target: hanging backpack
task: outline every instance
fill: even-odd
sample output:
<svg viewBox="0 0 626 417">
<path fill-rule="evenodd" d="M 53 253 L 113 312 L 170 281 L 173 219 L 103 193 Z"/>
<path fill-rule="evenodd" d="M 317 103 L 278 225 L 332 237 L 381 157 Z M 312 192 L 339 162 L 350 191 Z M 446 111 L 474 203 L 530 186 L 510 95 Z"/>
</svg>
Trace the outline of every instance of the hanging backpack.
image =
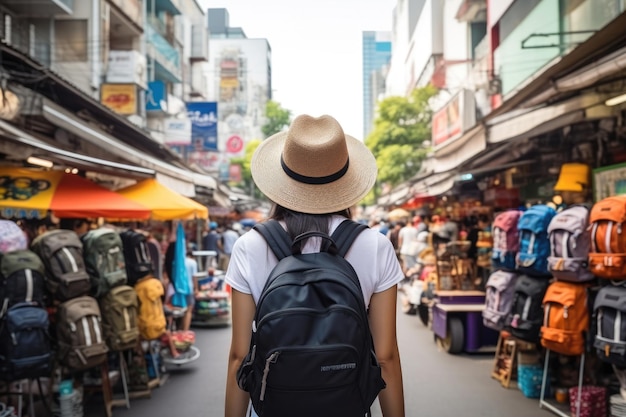
<svg viewBox="0 0 626 417">
<path fill-rule="evenodd" d="M 102 364 L 106 360 L 108 350 L 103 334 L 101 313 L 96 299 L 89 296 L 83 296 L 66 301 L 58 306 L 56 322 L 57 332 L 57 338 L 61 363 L 75 371 L 88 369 Z"/>
<path fill-rule="evenodd" d="M 90 280 L 85 268 L 83 257 L 83 246 L 77 234 L 69 230 L 59 229 L 46 232 L 33 240 L 31 248 L 38 255 L 45 265 L 46 275 L 46 287 L 53 297 L 61 301 L 85 295 L 90 292 Z"/>
<path fill-rule="evenodd" d="M 0 380 L 9 381 L 16 381 L 22 379 L 49 376 L 51 371 L 52 352 L 49 334 L 49 324 L 48 313 L 46 309 L 33 303 L 24 302 L 13 305 L 6 312 L 0 323 Z"/>
<path fill-rule="evenodd" d="M 492 227 L 492 231 L 493 245 L 491 255 L 492 265 L 494 269 L 498 269 L 515 270 L 515 257 L 519 248 L 519 237 L 517 227 L 518 222 L 522 212 L 518 210 L 508 210 L 498 214 L 495 218 Z"/>
<path fill-rule="evenodd" d="M 600 289 L 596 296 L 593 309 L 591 334 L 594 336 L 593 345 L 600 360 L 622 367 L 626 367 L 626 287 L 608 285 Z"/>
<path fill-rule="evenodd" d="M 29 250 L 17 250 L 0 255 L 0 318 L 3 317 L 9 307 L 21 302 L 34 303 L 40 307 L 44 306 L 45 279 L 44 278 L 45 271 L 43 263 L 37 254 Z"/>
<path fill-rule="evenodd" d="M 485 286 L 485 307 L 482 313 L 483 318 L 483 322 L 485 326 L 499 331 L 503 329 L 506 318 L 510 311 L 513 301 L 515 289 L 515 285 L 518 275 L 517 273 L 498 270 L 491 274 Z"/>
<path fill-rule="evenodd" d="M 548 231 L 550 243 L 550 255 L 548 259 L 548 270 L 556 279 L 573 282 L 584 282 L 594 279 L 593 274 L 588 270 L 590 245 L 590 236 L 587 229 L 589 224 L 589 210 L 585 206 L 577 205 L 566 209 L 554 216 L 548 227 Z"/>
<path fill-rule="evenodd" d="M 589 269 L 596 276 L 609 279 L 626 279 L 626 232 L 622 232 L 626 227 L 626 196 L 613 196 L 604 199 L 594 204 L 590 213 L 591 243 L 591 251 L 589 255 Z"/>
<path fill-rule="evenodd" d="M 88 232 L 83 238 L 84 250 L 84 256 L 86 267 L 92 282 L 93 295 L 98 298 L 108 293 L 112 287 L 127 284 L 127 279 L 122 240 L 117 232 L 112 229 L 106 228 L 99 228 Z"/>
<path fill-rule="evenodd" d="M 123 245 L 127 279 L 128 285 L 134 286 L 138 280 L 144 278 L 152 272 L 152 265 L 150 253 L 145 235 L 130 229 L 119 234 Z"/>
<path fill-rule="evenodd" d="M 314 417 L 331 414 L 336 416 L 361 417 L 368 413 L 372 403 L 385 385 L 373 348 L 367 313 L 359 280 L 353 268 L 344 258 L 353 240 L 366 226 L 349 221 L 342 222 L 331 237 L 321 232 L 305 232 L 293 241 L 279 223 L 272 220 L 254 227 L 266 240 L 279 261 L 271 273 L 257 303 L 249 352 L 237 374 L 238 386 L 249 393 L 256 413 L 261 417 Z M 300 254 L 301 243 L 310 237 L 322 238 L 321 253 Z"/>
<path fill-rule="evenodd" d="M 102 314 L 102 324 L 107 345 L 112 351 L 121 351 L 134 348 L 138 342 L 139 332 L 137 322 L 138 299 L 134 288 L 127 285 L 122 285 L 113 288 L 99 300 L 99 303 Z"/>
<path fill-rule="evenodd" d="M 138 324 L 139 332 L 143 340 L 153 340 L 158 338 L 164 334 L 166 330 L 166 322 L 162 300 L 164 293 L 163 284 L 157 279 L 153 277 L 147 277 L 138 281 L 135 286 L 135 290 L 139 299 Z"/>
<path fill-rule="evenodd" d="M 536 205 L 531 207 L 521 215 L 517 226 L 519 234 L 519 250 L 516 256 L 516 264 L 519 271 L 526 274 L 534 276 L 549 276 L 548 265 L 548 258 L 550 255 L 550 242 L 548 236 L 548 227 L 552 219 L 556 215 L 556 211 L 550 207 L 545 205 Z"/>
<path fill-rule="evenodd" d="M 515 291 L 511 310 L 505 321 L 505 329 L 509 331 L 513 336 L 526 341 L 534 343 L 539 342 L 540 329 L 543 322 L 543 315 L 542 304 L 549 282 L 545 279 L 526 276 L 526 274 L 518 277 L 515 286 Z"/>
<path fill-rule="evenodd" d="M 588 331 L 589 323 L 589 309 L 587 303 L 587 285 L 578 283 L 555 281 L 549 286 L 543 299 L 543 307 L 544 315 L 543 324 L 540 331 L 541 337 L 541 345 L 555 352 L 566 355 L 581 355 L 585 349 L 585 337 Z"/>
</svg>

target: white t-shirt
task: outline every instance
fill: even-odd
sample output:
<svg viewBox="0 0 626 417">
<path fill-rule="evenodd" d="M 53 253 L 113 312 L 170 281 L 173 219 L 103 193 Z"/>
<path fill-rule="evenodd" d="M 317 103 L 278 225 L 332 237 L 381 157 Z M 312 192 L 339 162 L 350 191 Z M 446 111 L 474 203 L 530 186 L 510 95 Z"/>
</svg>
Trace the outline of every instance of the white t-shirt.
<svg viewBox="0 0 626 417">
<path fill-rule="evenodd" d="M 400 248 L 400 254 L 403 255 L 416 256 L 417 254 L 415 246 L 415 242 L 417 239 L 418 229 L 410 225 L 402 228 L 399 232 L 399 239 L 402 239 L 402 245 Z"/>
<path fill-rule="evenodd" d="M 399 264 L 391 242 L 384 235 L 368 228 L 359 234 L 346 255 L 346 259 L 354 268 L 360 281 L 365 302 L 367 306 L 373 293 L 383 292 L 400 282 L 404 277 Z M 252 295 L 256 304 L 270 273 L 278 261 L 262 236 L 255 231 L 242 235 L 234 245 L 225 279 L 230 286 L 240 292 Z M 303 253 L 315 252 L 319 250 L 319 238 L 310 238 L 304 248 Z M 330 228 L 331 234 L 345 218 L 340 216 L 332 216 Z"/>
</svg>

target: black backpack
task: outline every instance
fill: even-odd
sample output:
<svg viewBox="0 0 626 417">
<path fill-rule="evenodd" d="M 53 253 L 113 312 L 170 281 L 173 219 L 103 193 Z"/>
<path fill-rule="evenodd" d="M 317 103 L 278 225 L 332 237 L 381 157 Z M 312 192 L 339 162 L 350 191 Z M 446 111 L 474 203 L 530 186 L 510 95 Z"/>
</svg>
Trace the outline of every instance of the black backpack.
<svg viewBox="0 0 626 417">
<path fill-rule="evenodd" d="M 48 313 L 46 309 L 33 303 L 17 303 L 8 309 L 0 322 L 0 380 L 9 381 L 14 381 L 27 378 L 34 378 L 50 376 L 51 370 L 52 352 L 49 334 L 49 324 Z"/>
<path fill-rule="evenodd" d="M 131 229 L 129 229 L 119 234 L 122 241 L 127 277 L 127 285 L 134 286 L 137 281 L 149 275 L 152 271 L 152 265 L 150 253 L 148 246 L 146 237 L 142 234 Z"/>
<path fill-rule="evenodd" d="M 543 324 L 543 299 L 550 282 L 547 278 L 538 278 L 522 275 L 516 280 L 513 301 L 509 315 L 505 318 L 505 328 L 515 337 L 529 342 L 536 343 L 540 342 L 540 331 Z"/>
<path fill-rule="evenodd" d="M 259 417 L 334 417 L 362 417 L 369 412 L 371 405 L 385 384 L 374 351 L 367 313 L 359 280 L 353 268 L 344 258 L 353 241 L 366 226 L 349 221 L 342 222 L 331 237 L 321 232 L 306 232 L 293 241 L 278 222 L 272 220 L 254 227 L 265 239 L 279 261 L 270 274 L 256 307 L 250 350 L 238 372 L 237 377 L 240 388 L 250 393 L 253 406 Z M 300 254 L 300 246 L 309 237 L 322 237 L 321 253 Z"/>
<path fill-rule="evenodd" d="M 598 292 L 595 299 L 590 329 L 593 345 L 599 359 L 606 362 L 623 367 L 626 366 L 626 288 L 621 286 L 608 285 L 601 288 Z"/>
<path fill-rule="evenodd" d="M 17 250 L 0 255 L 0 318 L 4 315 L 9 307 L 22 302 L 33 302 L 40 306 L 44 306 L 45 280 L 45 269 L 43 263 L 37 254 L 29 250 Z"/>
</svg>

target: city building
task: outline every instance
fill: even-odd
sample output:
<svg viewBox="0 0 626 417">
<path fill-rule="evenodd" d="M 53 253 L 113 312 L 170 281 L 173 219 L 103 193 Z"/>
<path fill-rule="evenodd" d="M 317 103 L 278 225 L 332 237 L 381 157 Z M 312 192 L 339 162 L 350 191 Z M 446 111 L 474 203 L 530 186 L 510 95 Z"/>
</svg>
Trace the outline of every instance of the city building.
<svg viewBox="0 0 626 417">
<path fill-rule="evenodd" d="M 373 127 L 373 123 L 374 119 L 377 101 L 385 91 L 385 74 L 391 55 L 391 33 L 383 31 L 364 31 L 362 34 L 363 100 L 363 138 L 367 137 Z"/>
</svg>

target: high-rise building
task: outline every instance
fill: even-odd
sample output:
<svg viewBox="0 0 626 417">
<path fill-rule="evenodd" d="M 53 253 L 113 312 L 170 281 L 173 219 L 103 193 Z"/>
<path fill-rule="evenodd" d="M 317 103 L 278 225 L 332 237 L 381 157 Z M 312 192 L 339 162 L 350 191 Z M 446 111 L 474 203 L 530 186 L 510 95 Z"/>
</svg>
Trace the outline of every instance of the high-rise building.
<svg viewBox="0 0 626 417">
<path fill-rule="evenodd" d="M 271 67 L 271 48 L 266 38 L 248 38 L 241 27 L 229 27 L 229 15 L 226 9 L 208 9 L 209 32 L 208 95 L 209 100 L 217 102 L 218 110 L 218 149 L 205 160 L 195 162 L 211 171 L 219 171 L 220 178 L 225 180 L 237 178 L 237 174 L 228 172 L 230 159 L 244 155 L 245 146 L 249 141 L 264 138 L 261 128 L 265 122 L 265 105 L 272 98 Z"/>
<path fill-rule="evenodd" d="M 384 76 L 383 73 L 390 60 L 391 54 L 391 33 L 384 31 L 365 31 L 362 33 L 363 79 L 363 138 L 365 139 L 372 129 L 377 101 L 380 95 L 385 92 Z"/>
</svg>

